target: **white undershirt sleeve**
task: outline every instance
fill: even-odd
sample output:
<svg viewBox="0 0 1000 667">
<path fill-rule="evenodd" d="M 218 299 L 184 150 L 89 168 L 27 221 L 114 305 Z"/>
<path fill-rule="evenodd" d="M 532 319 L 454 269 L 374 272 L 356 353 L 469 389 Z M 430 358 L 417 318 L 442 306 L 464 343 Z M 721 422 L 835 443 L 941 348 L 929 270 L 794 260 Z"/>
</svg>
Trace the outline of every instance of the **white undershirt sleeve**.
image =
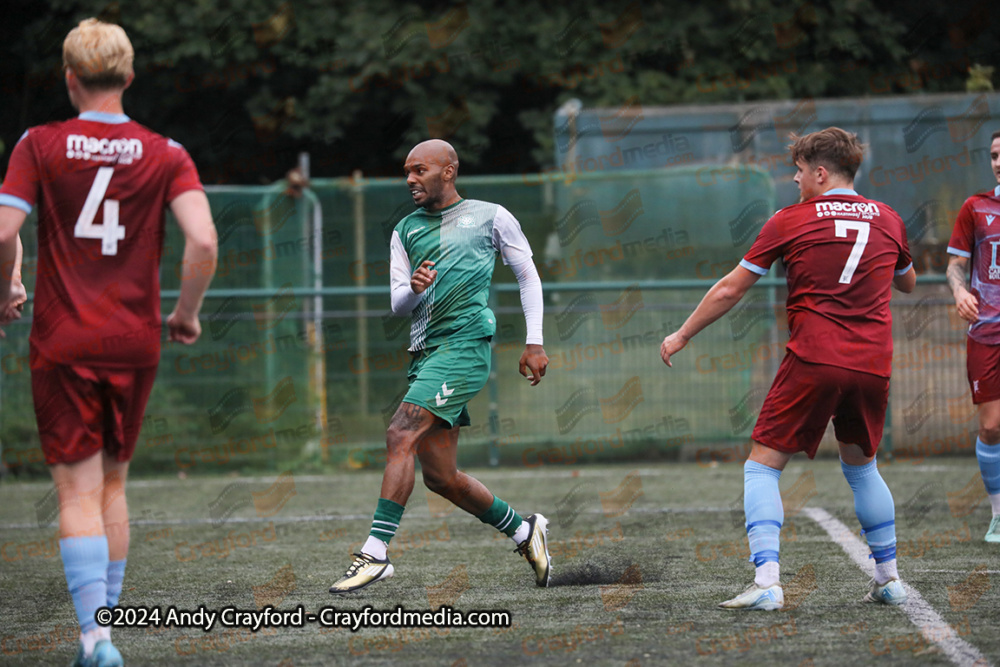
<svg viewBox="0 0 1000 667">
<path fill-rule="evenodd" d="M 493 245 L 500 253 L 505 264 L 511 267 L 520 286 L 520 296 L 526 324 L 526 344 L 543 344 L 542 322 L 543 318 L 543 303 L 541 281 L 532 259 L 532 251 L 517 219 L 503 206 L 499 206 L 494 220 L 493 237 Z"/>
<path fill-rule="evenodd" d="M 534 263 L 529 259 L 521 264 L 512 264 L 511 267 L 520 286 L 520 297 L 526 325 L 526 344 L 543 344 L 543 331 L 542 327 L 543 313 L 543 299 L 541 281 Z"/>
<path fill-rule="evenodd" d="M 390 271 L 391 293 L 391 310 L 396 315 L 405 315 L 411 313 L 423 298 L 423 293 L 419 294 L 413 292 L 410 285 L 412 273 L 411 263 L 405 250 L 398 232 L 394 230 L 390 242 Z"/>
<path fill-rule="evenodd" d="M 531 259 L 532 253 L 530 246 L 517 219 L 501 205 L 498 209 L 494 222 L 492 239 L 494 248 L 501 254 L 504 264 L 512 266 Z"/>
</svg>

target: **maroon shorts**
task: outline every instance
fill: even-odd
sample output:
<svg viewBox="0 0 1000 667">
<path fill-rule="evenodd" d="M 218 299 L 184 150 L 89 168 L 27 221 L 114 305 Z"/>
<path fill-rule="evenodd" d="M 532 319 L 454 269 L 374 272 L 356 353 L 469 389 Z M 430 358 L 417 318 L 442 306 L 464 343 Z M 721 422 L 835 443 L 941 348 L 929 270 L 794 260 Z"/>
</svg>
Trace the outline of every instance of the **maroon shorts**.
<svg viewBox="0 0 1000 667">
<path fill-rule="evenodd" d="M 967 372 L 974 405 L 982 404 L 1000 399 L 1000 345 L 988 345 L 967 337 Z"/>
<path fill-rule="evenodd" d="M 765 400 L 752 435 L 753 440 L 778 451 L 792 453 L 803 451 L 813 458 L 832 416 L 836 437 L 841 443 L 860 445 L 866 456 L 873 456 L 881 440 L 888 401 L 889 378 L 833 366 L 805 362 L 789 351 L 782 361 L 773 384 Z"/>
<path fill-rule="evenodd" d="M 46 364 L 31 371 L 32 390 L 42 450 L 48 465 L 72 463 L 86 459 L 103 449 L 120 462 L 131 461 L 141 427 L 145 409 L 157 372 L 157 367 L 126 369 L 91 367 L 75 365 Z"/>
</svg>

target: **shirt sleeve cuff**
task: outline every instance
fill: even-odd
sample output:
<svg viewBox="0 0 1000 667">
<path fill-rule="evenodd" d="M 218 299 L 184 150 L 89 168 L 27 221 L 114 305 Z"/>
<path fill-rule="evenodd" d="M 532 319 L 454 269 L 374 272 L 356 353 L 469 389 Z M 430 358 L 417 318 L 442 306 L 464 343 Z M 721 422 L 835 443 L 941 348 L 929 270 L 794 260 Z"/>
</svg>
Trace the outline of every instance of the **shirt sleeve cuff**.
<svg viewBox="0 0 1000 667">
<path fill-rule="evenodd" d="M 33 206 L 26 201 L 13 195 L 7 194 L 0 194 L 0 205 L 9 206 L 21 210 L 27 214 L 31 213 Z"/>
<path fill-rule="evenodd" d="M 896 276 L 900 276 L 905 274 L 909 272 L 913 267 L 913 263 L 912 262 L 905 267 L 905 268 L 898 270 L 894 271 Z"/>
<path fill-rule="evenodd" d="M 756 265 L 751 263 L 744 258 L 738 265 L 752 272 L 761 276 L 765 276 L 768 272 L 768 269 L 760 267 Z"/>
<path fill-rule="evenodd" d="M 180 187 L 173 191 L 169 192 L 166 200 L 168 204 L 181 195 L 194 190 L 204 191 L 204 186 L 199 182 L 195 182 Z"/>
<path fill-rule="evenodd" d="M 966 251 L 965 251 L 949 246 L 947 248 L 947 253 L 950 254 L 959 256 L 967 258 L 971 258 L 971 253 Z"/>
</svg>

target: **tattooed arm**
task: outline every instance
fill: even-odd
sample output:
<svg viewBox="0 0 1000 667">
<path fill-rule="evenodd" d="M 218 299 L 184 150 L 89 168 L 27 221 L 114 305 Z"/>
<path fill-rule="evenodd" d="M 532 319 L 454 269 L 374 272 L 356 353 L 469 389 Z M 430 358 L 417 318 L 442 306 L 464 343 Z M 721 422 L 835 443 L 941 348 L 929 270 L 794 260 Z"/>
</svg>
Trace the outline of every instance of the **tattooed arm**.
<svg viewBox="0 0 1000 667">
<path fill-rule="evenodd" d="M 978 302 L 975 296 L 967 290 L 966 272 L 969 262 L 967 257 L 954 255 L 950 257 L 946 274 L 948 282 L 954 296 L 959 315 L 970 323 L 978 321 Z"/>
</svg>

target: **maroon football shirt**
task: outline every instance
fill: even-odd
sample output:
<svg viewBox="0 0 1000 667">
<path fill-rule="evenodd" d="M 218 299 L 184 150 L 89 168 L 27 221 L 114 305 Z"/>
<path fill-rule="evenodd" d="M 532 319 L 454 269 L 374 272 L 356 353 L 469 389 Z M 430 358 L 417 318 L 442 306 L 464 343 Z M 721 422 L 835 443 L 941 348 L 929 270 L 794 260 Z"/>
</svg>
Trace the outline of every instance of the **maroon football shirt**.
<svg viewBox="0 0 1000 667">
<path fill-rule="evenodd" d="M 866 199 L 847 189 L 834 189 L 821 196 L 782 209 L 767 221 L 740 266 L 763 276 L 776 259 L 783 258 L 789 290 L 786 304 L 790 331 L 789 349 L 805 362 L 831 365 L 887 377 L 891 376 L 892 340 L 890 303 L 892 278 L 907 272 L 912 264 L 903 222 L 895 211 L 883 203 Z"/>
<path fill-rule="evenodd" d="M 0 205 L 11 205 L 27 212 L 38 205 L 38 261 L 31 337 L 32 360 L 69 364 L 89 364 L 114 367 L 152 366 L 158 364 L 160 349 L 160 298 L 159 269 L 164 233 L 165 206 L 181 193 L 202 187 L 192 160 L 181 145 L 157 134 L 122 115 L 88 112 L 74 119 L 30 128 L 15 146 L 0 193 Z"/>
<path fill-rule="evenodd" d="M 975 195 L 967 199 L 960 210 L 948 247 L 948 253 L 971 259 L 971 291 L 977 296 L 979 319 L 969 327 L 969 336 L 980 343 L 991 345 L 1000 345 L 1000 256 L 1000 185 L 996 190 Z"/>
</svg>

